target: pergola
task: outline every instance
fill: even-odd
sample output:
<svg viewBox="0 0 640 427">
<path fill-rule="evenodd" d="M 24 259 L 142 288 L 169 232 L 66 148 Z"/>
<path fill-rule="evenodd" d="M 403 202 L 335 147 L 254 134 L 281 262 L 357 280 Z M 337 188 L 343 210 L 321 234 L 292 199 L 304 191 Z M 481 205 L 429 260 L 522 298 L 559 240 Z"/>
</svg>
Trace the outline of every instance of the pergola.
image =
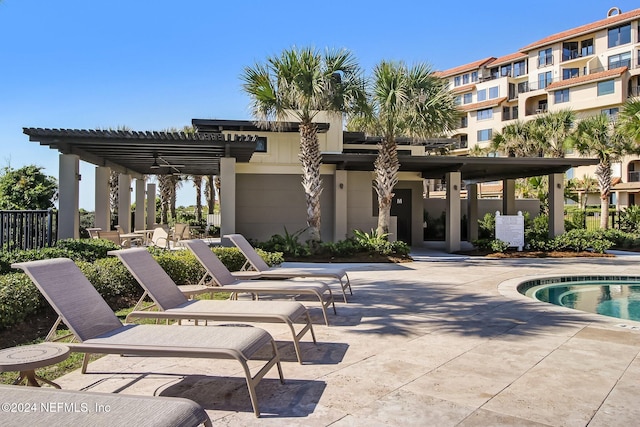
<svg viewBox="0 0 640 427">
<path fill-rule="evenodd" d="M 94 164 L 96 168 L 96 226 L 105 229 L 110 228 L 109 189 L 109 177 L 111 171 L 119 172 L 119 211 L 129 212 L 131 204 L 131 178 L 136 178 L 136 230 L 152 226 L 155 221 L 155 184 L 145 185 L 146 176 L 174 174 L 189 175 L 224 175 L 225 161 L 248 162 L 256 149 L 256 137 L 252 135 L 231 135 L 218 132 L 195 133 L 175 132 L 145 132 L 118 130 L 92 130 L 24 128 L 23 132 L 29 136 L 30 140 L 60 151 L 59 174 L 59 238 L 78 237 L 79 219 L 77 214 L 79 205 L 79 160 Z M 130 231 L 131 227 L 129 215 L 121 215 L 118 220 L 125 231 Z M 144 210 L 146 200 L 147 216 L 145 224 Z"/>
<path fill-rule="evenodd" d="M 59 238 L 77 237 L 79 228 L 79 160 L 94 164 L 96 168 L 96 227 L 106 228 L 110 226 L 109 191 L 109 178 L 111 171 L 119 171 L 119 210 L 129 212 L 131 204 L 131 178 L 136 178 L 136 229 L 149 228 L 155 221 L 155 184 L 145 184 L 146 176 L 152 174 L 219 175 L 221 179 L 225 202 L 221 209 L 224 233 L 235 233 L 235 162 L 249 162 L 256 148 L 258 137 L 254 135 L 229 134 L 221 132 L 256 131 L 260 130 L 250 121 L 193 120 L 199 132 L 142 132 L 118 130 L 91 130 L 23 128 L 30 140 L 60 152 L 59 193 Z M 477 217 L 477 183 L 503 180 L 503 214 L 515 214 L 515 178 L 549 175 L 550 234 L 555 235 L 563 232 L 564 172 L 573 167 L 597 164 L 597 160 L 580 158 L 498 158 L 426 155 L 422 156 L 399 155 L 400 171 L 419 173 L 424 178 L 445 180 L 447 188 L 447 247 L 450 252 L 460 248 L 460 193 L 462 184 L 466 183 L 469 202 L 467 215 L 472 225 Z M 346 153 L 340 154 L 322 153 L 322 163 L 335 165 L 338 171 L 372 171 L 376 155 L 369 153 Z M 121 215 L 118 222 L 126 232 L 131 229 L 129 215 Z M 289 123 L 285 131 L 294 132 L 298 130 L 296 123 Z M 358 141 L 363 138 L 345 131 L 345 137 Z M 329 128 L 327 123 L 319 125 L 319 131 L 324 132 Z M 147 208 L 146 224 L 144 213 L 145 204 Z M 435 141 L 441 145 L 447 141 Z"/>
</svg>

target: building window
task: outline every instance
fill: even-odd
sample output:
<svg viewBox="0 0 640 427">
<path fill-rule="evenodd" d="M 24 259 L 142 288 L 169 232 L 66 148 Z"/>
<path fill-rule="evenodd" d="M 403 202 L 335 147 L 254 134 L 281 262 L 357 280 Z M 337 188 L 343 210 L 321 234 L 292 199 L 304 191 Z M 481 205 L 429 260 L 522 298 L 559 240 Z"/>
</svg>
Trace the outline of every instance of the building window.
<svg viewBox="0 0 640 427">
<path fill-rule="evenodd" d="M 454 76 L 454 86 L 460 86 L 461 82 L 461 78 L 460 76 L 456 76 L 455 78 Z"/>
<path fill-rule="evenodd" d="M 563 69 L 563 80 L 574 78 L 579 76 L 579 68 L 567 68 Z"/>
<path fill-rule="evenodd" d="M 461 116 L 460 123 L 460 128 L 464 128 L 468 127 L 468 119 L 467 115 L 463 115 L 465 116 Z"/>
<path fill-rule="evenodd" d="M 482 141 L 487 141 L 491 140 L 492 136 L 492 129 L 485 129 L 481 130 L 477 130 L 477 141 L 481 142 Z"/>
<path fill-rule="evenodd" d="M 578 43 L 577 41 L 575 42 L 564 42 L 563 44 L 562 55 L 562 61 L 565 61 L 577 58 L 579 56 L 578 51 Z"/>
<path fill-rule="evenodd" d="M 619 27 L 608 29 L 608 47 L 610 48 L 621 45 L 631 43 L 631 25 L 627 24 Z"/>
<path fill-rule="evenodd" d="M 472 93 L 467 93 L 463 95 L 463 103 L 466 104 L 472 103 Z"/>
<path fill-rule="evenodd" d="M 554 100 L 555 104 L 569 102 L 569 90 L 568 88 L 566 89 L 556 90 L 554 93 Z"/>
<path fill-rule="evenodd" d="M 538 67 L 542 67 L 550 65 L 554 64 L 553 63 L 552 48 L 547 48 L 549 49 L 540 50 L 538 56 Z"/>
<path fill-rule="evenodd" d="M 609 118 L 610 121 L 612 121 L 616 119 L 619 111 L 619 108 L 615 107 L 616 108 L 610 108 L 601 110 L 601 113 L 605 115 Z"/>
<path fill-rule="evenodd" d="M 475 71 L 471 73 L 471 81 L 473 82 L 477 82 L 478 80 L 478 73 L 479 72 Z"/>
<path fill-rule="evenodd" d="M 627 52 L 615 55 L 608 56 L 608 69 L 610 70 L 612 69 L 627 66 L 625 67 L 631 68 L 631 52 Z"/>
<path fill-rule="evenodd" d="M 600 96 L 614 93 L 614 80 L 605 80 L 607 81 L 602 81 L 597 83 L 597 95 Z"/>
<path fill-rule="evenodd" d="M 469 82 L 469 74 L 464 74 L 462 77 L 463 84 L 468 84 Z"/>
<path fill-rule="evenodd" d="M 512 119 L 518 119 L 518 106 L 513 106 L 512 109 Z"/>
<path fill-rule="evenodd" d="M 465 134 L 461 135 L 460 134 L 459 148 L 467 148 L 468 146 L 468 136 Z"/>
<path fill-rule="evenodd" d="M 547 87 L 548 85 L 552 83 L 552 72 L 547 72 L 543 73 L 539 73 L 538 76 L 538 88 L 536 89 L 543 89 Z"/>
<path fill-rule="evenodd" d="M 477 101 L 479 102 L 484 101 L 487 99 L 486 95 L 486 89 L 482 89 L 477 91 Z"/>
<path fill-rule="evenodd" d="M 461 95 L 458 95 L 454 97 L 454 105 L 459 106 L 461 103 Z"/>
<path fill-rule="evenodd" d="M 511 64 L 507 65 L 505 65 L 500 67 L 500 73 L 501 77 L 511 76 Z"/>
<path fill-rule="evenodd" d="M 257 140 L 255 152 L 262 153 L 266 153 L 267 151 L 267 137 L 257 137 Z"/>
<path fill-rule="evenodd" d="M 490 69 L 490 74 L 492 79 L 496 79 L 500 77 L 499 72 L 499 68 L 497 67 L 495 67 Z"/>
<path fill-rule="evenodd" d="M 499 86 L 495 86 L 490 88 L 489 89 L 489 99 L 493 99 L 498 98 L 499 94 Z"/>
<path fill-rule="evenodd" d="M 511 119 L 510 114 L 510 107 L 506 106 L 502 108 L 502 120 L 504 121 L 509 120 Z"/>
<path fill-rule="evenodd" d="M 493 108 L 486 108 L 488 109 L 484 109 L 478 110 L 477 115 L 477 119 L 478 121 L 492 119 L 493 117 Z"/>
<path fill-rule="evenodd" d="M 586 56 L 591 55 L 594 53 L 593 48 L 593 39 L 586 39 L 581 42 L 581 51 L 580 53 L 582 57 Z"/>
<path fill-rule="evenodd" d="M 526 63 L 523 59 L 523 61 L 515 62 L 513 65 L 513 77 L 518 77 L 526 74 Z"/>
</svg>

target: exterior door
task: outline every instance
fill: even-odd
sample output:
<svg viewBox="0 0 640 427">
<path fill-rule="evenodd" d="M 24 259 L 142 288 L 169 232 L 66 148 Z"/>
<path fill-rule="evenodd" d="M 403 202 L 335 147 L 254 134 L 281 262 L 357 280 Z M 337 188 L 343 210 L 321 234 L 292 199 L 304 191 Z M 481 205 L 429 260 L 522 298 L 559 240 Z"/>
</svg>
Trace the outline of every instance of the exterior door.
<svg viewBox="0 0 640 427">
<path fill-rule="evenodd" d="M 391 216 L 397 217 L 397 234 L 396 239 L 403 241 L 409 245 L 412 245 L 411 234 L 411 216 L 412 208 L 411 203 L 412 189 L 394 189 L 394 196 L 390 212 Z"/>
</svg>

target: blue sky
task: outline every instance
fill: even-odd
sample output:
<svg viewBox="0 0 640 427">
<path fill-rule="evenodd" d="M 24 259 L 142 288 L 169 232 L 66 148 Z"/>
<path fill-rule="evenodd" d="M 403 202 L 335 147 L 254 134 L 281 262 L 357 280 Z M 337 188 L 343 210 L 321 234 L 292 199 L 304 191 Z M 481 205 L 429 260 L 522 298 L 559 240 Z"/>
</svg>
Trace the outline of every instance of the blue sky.
<svg viewBox="0 0 640 427">
<path fill-rule="evenodd" d="M 609 4 L 599 1 L 564 2 L 540 0 L 534 3 L 461 1 L 451 3 L 406 1 L 355 1 L 328 3 L 291 1 L 123 0 L 1 0 L 0 5 L 0 167 L 34 164 L 44 167 L 46 173 L 58 177 L 58 152 L 28 141 L 22 127 L 76 128 L 87 129 L 126 126 L 135 130 L 159 130 L 190 125 L 192 118 L 250 119 L 248 98 L 242 93 L 240 76 L 244 68 L 293 46 L 313 46 L 317 48 L 346 48 L 353 52 L 367 74 L 381 59 L 429 63 L 438 71 L 487 57 L 505 55 L 548 35 L 604 18 L 612 5 L 628 11 L 640 6 L 636 1 L 618 1 Z M 93 210 L 93 166 L 82 163 L 81 171 L 80 207 Z M 190 185 L 180 192 L 178 203 L 184 205 L 195 203 Z"/>
</svg>

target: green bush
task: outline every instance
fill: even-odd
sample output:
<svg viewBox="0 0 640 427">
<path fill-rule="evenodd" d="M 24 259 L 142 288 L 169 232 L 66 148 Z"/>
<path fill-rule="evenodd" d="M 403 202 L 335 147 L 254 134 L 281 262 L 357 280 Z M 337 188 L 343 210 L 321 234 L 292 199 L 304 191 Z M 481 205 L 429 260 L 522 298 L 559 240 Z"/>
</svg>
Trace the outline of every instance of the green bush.
<svg viewBox="0 0 640 427">
<path fill-rule="evenodd" d="M 71 258 L 75 260 L 92 262 L 100 258 L 106 258 L 108 251 L 121 249 L 116 243 L 102 239 L 64 239 L 56 242 L 55 247 L 67 250 L 71 252 Z"/>
<path fill-rule="evenodd" d="M 486 213 L 483 218 L 478 220 L 478 233 L 479 239 L 493 239 L 495 236 L 495 214 L 491 213 Z"/>
<path fill-rule="evenodd" d="M 295 257 L 307 256 L 311 254 L 311 249 L 309 245 L 299 242 L 299 238 L 306 230 L 306 228 L 297 231 L 293 233 L 289 233 L 285 226 L 285 234 L 283 235 L 278 234 L 272 235 L 270 239 L 265 242 L 257 244 L 257 247 L 270 252 L 281 252 L 285 255 Z"/>
<path fill-rule="evenodd" d="M 194 255 L 189 250 L 183 250 L 179 251 L 162 251 L 153 256 L 156 260 L 177 285 L 197 284 L 205 273 L 204 267 L 199 263 Z"/>
<path fill-rule="evenodd" d="M 126 307 L 129 303 L 137 301 L 144 291 L 118 258 L 112 257 L 95 260 L 95 262 L 78 261 L 77 264 L 84 274 L 100 294 L 114 310 Z"/>
<path fill-rule="evenodd" d="M 504 252 L 509 248 L 509 243 L 501 240 L 499 239 L 495 239 L 490 242 L 490 248 L 495 252 L 503 253 Z"/>
<path fill-rule="evenodd" d="M 613 246 L 613 242 L 607 238 L 604 232 L 600 230 L 594 231 L 590 231 L 582 229 L 574 229 L 555 237 L 550 243 L 551 250 L 570 250 L 578 252 L 585 251 L 590 249 L 598 253 L 604 253 L 605 251 Z"/>
<path fill-rule="evenodd" d="M 623 211 L 620 214 L 619 224 L 622 231 L 631 232 L 636 232 L 640 231 L 640 206 L 636 205 L 633 205 L 628 207 Z"/>
<path fill-rule="evenodd" d="M 6 328 L 23 321 L 44 307 L 46 307 L 46 301 L 39 291 L 25 273 L 8 273 L 0 276 L 0 329 Z"/>
<path fill-rule="evenodd" d="M 15 272 L 19 271 L 11 268 L 11 263 L 24 262 L 46 259 L 63 257 L 68 258 L 73 258 L 73 253 L 66 249 L 54 247 L 49 247 L 47 248 L 15 251 L 9 252 L 0 252 L 0 274 L 4 274 L 10 272 Z"/>
</svg>

